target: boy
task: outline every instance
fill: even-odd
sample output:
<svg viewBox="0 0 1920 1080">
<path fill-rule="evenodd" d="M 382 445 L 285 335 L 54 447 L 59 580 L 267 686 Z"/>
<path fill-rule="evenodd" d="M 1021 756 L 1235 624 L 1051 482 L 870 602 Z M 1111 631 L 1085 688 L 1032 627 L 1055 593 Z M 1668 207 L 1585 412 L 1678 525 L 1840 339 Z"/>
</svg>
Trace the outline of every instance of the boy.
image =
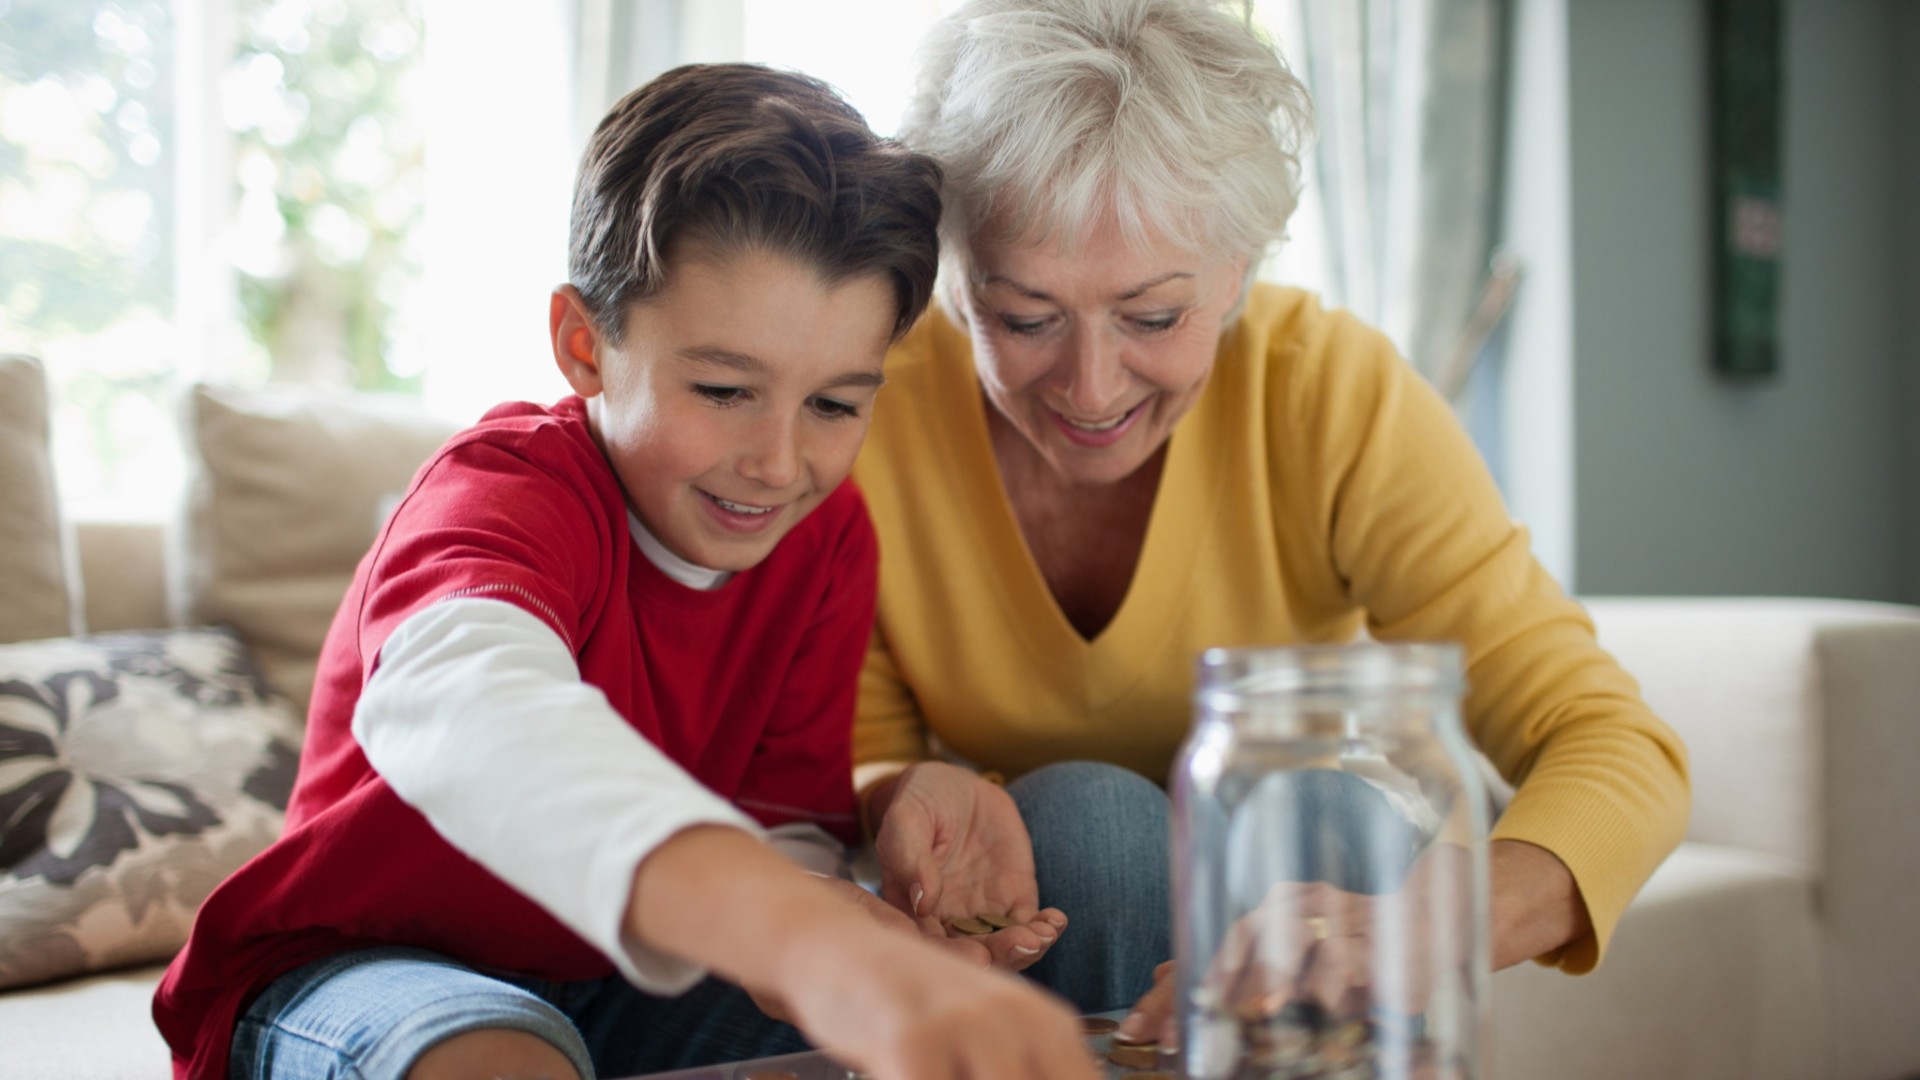
<svg viewBox="0 0 1920 1080">
<path fill-rule="evenodd" d="M 849 749 L 852 702 L 875 599 L 875 538 L 848 474 L 880 385 L 882 354 L 925 308 L 935 269 L 939 173 L 929 160 L 873 138 L 857 114 L 817 81 L 743 65 L 681 67 L 626 97 L 600 125 L 584 158 L 574 200 L 569 283 L 550 302 L 555 361 L 577 395 L 551 407 L 503 405 L 428 461 L 361 565 L 325 645 L 285 836 L 214 892 L 155 998 L 178 1076 L 577 1077 L 642 1072 L 797 1048 L 729 986 L 699 980 L 711 968 L 876 1077 L 1092 1077 L 1070 1014 L 1021 984 L 913 937 L 910 921 L 842 882 L 806 873 L 760 839 L 831 856 L 857 834 Z M 1042 949 L 1058 926 L 1025 912 L 993 955 Z"/>
</svg>

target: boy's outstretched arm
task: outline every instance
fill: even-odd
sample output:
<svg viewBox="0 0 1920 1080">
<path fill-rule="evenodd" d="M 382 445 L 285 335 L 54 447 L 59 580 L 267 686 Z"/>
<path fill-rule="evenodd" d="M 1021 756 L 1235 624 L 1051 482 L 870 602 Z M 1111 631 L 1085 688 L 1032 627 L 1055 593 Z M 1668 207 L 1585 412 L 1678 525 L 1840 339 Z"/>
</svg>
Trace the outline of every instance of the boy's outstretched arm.
<svg viewBox="0 0 1920 1080">
<path fill-rule="evenodd" d="M 694 962 L 783 1003 L 795 1023 L 817 1043 L 878 1080 L 1089 1080 L 1096 1076 L 1077 1023 L 1067 1007 L 1013 977 L 971 965 L 923 940 L 909 928 L 889 930 L 826 882 L 805 873 L 741 830 L 705 824 L 682 831 L 653 850 L 635 874 L 625 931 L 638 944 Z"/>
<path fill-rule="evenodd" d="M 684 991 L 707 967 L 775 1000 L 810 1037 L 881 1080 L 963 1080 L 1093 1077 L 1078 1027 L 1066 1008 L 1018 980 L 966 963 L 907 929 L 889 930 L 829 882 L 809 874 L 763 842 L 753 821 L 705 790 L 616 716 L 596 689 L 581 683 L 570 652 L 555 631 L 514 604 L 460 598 L 437 603 L 413 616 L 390 636 L 354 718 L 355 736 L 375 768 L 453 844 L 540 904 L 615 961 L 628 978 L 657 994 Z M 569 824 L 598 821 L 604 828 L 583 831 Z"/>
</svg>

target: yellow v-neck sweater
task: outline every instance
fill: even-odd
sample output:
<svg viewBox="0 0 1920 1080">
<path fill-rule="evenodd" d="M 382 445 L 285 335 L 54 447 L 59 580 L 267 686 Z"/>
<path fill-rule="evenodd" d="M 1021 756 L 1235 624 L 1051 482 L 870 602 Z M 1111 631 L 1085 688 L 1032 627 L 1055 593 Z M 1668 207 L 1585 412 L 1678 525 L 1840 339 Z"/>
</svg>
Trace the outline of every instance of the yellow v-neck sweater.
<svg viewBox="0 0 1920 1080">
<path fill-rule="evenodd" d="M 1163 783 L 1189 722 L 1193 661 L 1205 647 L 1350 641 L 1362 627 L 1379 640 L 1454 640 L 1466 648 L 1470 687 L 1464 712 L 1471 736 L 1518 791 L 1493 832 L 1553 851 L 1574 874 L 1596 933 L 1543 959 L 1576 973 L 1593 967 L 1626 904 L 1682 836 L 1690 802 L 1685 753 L 1679 738 L 1644 707 L 1635 682 L 1596 644 L 1590 619 L 1539 566 L 1453 413 L 1376 331 L 1298 291 L 1258 285 L 1222 342 L 1208 387 L 1173 432 L 1135 577 L 1110 625 L 1088 642 L 1059 610 L 1019 531 L 990 447 L 983 400 L 965 331 L 935 310 L 888 355 L 888 381 L 856 471 L 881 539 L 878 620 L 860 691 L 854 754 L 859 762 L 927 757 L 929 736 L 980 767 L 1015 774 L 1070 758 L 1114 762 Z"/>
</svg>

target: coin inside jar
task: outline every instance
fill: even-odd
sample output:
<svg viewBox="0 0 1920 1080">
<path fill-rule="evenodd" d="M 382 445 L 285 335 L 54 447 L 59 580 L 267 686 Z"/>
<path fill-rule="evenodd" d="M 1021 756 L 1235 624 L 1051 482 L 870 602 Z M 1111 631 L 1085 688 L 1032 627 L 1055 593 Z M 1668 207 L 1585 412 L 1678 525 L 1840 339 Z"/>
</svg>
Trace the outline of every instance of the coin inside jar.
<svg viewBox="0 0 1920 1080">
<path fill-rule="evenodd" d="M 1116 1031 L 1119 1025 L 1117 1021 L 1103 1017 L 1088 1016 L 1081 1018 L 1081 1025 L 1084 1033 L 1090 1035 L 1106 1034 Z"/>
</svg>

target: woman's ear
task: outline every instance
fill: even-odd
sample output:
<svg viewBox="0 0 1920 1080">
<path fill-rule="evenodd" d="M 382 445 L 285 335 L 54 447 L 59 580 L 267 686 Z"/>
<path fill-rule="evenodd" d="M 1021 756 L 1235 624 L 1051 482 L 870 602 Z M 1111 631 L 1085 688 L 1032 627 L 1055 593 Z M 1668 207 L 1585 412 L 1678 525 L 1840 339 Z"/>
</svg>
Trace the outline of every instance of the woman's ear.
<svg viewBox="0 0 1920 1080">
<path fill-rule="evenodd" d="M 599 351 L 601 334 L 574 285 L 566 284 L 555 288 L 550 299 L 550 335 L 556 365 L 573 390 L 583 398 L 593 398 L 604 390 Z"/>
</svg>

